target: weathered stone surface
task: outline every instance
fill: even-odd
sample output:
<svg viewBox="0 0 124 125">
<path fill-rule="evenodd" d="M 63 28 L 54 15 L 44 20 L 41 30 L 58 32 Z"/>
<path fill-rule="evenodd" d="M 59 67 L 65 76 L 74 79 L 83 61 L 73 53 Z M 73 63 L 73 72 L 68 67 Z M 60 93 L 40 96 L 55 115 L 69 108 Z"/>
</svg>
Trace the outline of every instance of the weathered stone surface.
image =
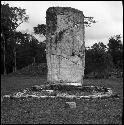
<svg viewBox="0 0 124 125">
<path fill-rule="evenodd" d="M 84 32 L 84 19 L 83 12 L 69 7 L 49 7 L 46 13 L 46 22 L 47 26 L 46 39 L 47 39 L 46 50 L 47 63 L 48 69 L 47 80 L 51 82 L 62 83 L 62 84 L 66 83 L 72 83 L 76 84 L 77 83 L 81 85 L 83 82 L 84 71 L 85 63 L 85 55 Z"/>
</svg>

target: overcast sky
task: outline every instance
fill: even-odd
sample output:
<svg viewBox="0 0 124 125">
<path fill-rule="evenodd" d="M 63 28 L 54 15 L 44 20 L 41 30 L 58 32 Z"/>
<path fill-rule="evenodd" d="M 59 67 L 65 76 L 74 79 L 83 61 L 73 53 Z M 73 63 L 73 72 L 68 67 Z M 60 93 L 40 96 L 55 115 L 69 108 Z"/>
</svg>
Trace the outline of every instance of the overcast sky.
<svg viewBox="0 0 124 125">
<path fill-rule="evenodd" d="M 99 22 L 96 23 L 91 25 L 91 27 L 87 27 L 86 30 L 85 39 L 86 43 L 85 44 L 87 48 L 87 46 L 91 46 L 95 43 L 102 42 L 107 45 L 109 37 L 113 36 L 114 35 L 121 34 L 122 37 L 123 35 L 123 9 L 122 2 L 120 1 L 5 1 L 5 3 L 9 3 L 10 6 L 14 6 L 19 7 L 26 9 L 26 12 L 29 16 L 29 23 L 27 23 L 21 24 L 18 30 L 23 31 L 25 30 L 32 34 L 33 30 L 33 27 L 37 26 L 37 24 L 45 24 L 46 22 L 45 18 L 46 16 L 46 10 L 50 7 L 54 6 L 66 7 L 70 7 L 75 8 L 79 10 L 83 11 L 84 15 L 86 16 L 90 16 L 94 17 L 95 20 Z M 40 41 L 43 41 L 45 38 L 41 36 L 40 37 Z"/>
</svg>

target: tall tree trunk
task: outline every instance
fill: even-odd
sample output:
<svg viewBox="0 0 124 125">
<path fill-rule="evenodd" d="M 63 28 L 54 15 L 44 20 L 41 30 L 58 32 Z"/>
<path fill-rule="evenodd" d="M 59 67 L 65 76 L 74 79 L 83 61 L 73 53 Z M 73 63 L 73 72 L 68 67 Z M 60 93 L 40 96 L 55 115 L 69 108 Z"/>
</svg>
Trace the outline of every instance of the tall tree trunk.
<svg viewBox="0 0 124 125">
<path fill-rule="evenodd" d="M 8 74 L 6 72 L 6 56 L 5 51 L 6 53 L 5 44 L 5 37 L 3 33 L 2 32 L 2 36 L 4 41 L 4 48 L 3 46 L 4 50 L 4 75 Z"/>
<path fill-rule="evenodd" d="M 14 71 L 15 73 L 17 69 L 16 66 L 16 50 L 15 48 L 14 55 Z"/>
<path fill-rule="evenodd" d="M 13 70 L 15 71 L 12 72 L 16 72 L 17 71 L 16 60 L 16 41 L 15 39 L 15 44 L 13 52 L 14 54 L 14 66 Z M 18 39 L 17 37 L 17 41 L 18 43 Z"/>
<path fill-rule="evenodd" d="M 34 58 L 34 65 L 35 63 L 35 56 Z"/>
<path fill-rule="evenodd" d="M 32 65 L 35 65 L 35 57 L 33 57 L 33 61 Z"/>
</svg>

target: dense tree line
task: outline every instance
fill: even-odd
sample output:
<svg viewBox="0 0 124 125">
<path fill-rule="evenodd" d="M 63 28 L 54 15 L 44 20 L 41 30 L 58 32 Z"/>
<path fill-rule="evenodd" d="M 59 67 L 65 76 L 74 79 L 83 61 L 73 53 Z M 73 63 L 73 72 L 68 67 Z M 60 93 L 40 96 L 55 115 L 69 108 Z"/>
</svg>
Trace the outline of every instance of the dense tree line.
<svg viewBox="0 0 124 125">
<path fill-rule="evenodd" d="M 97 43 L 96 43 L 88 49 L 86 49 L 86 56 L 85 60 L 86 60 L 85 66 L 86 64 L 85 68 L 85 72 L 86 76 L 88 74 L 93 73 L 93 76 L 98 77 L 106 77 L 104 76 L 108 77 L 110 71 L 112 70 L 113 66 L 112 60 L 111 56 L 106 49 L 107 47 L 101 42 Z"/>
<path fill-rule="evenodd" d="M 28 15 L 26 15 L 26 10 L 24 9 L 19 8 L 15 7 L 11 7 L 7 4 L 1 4 L 1 55 L 1 74 L 3 74 L 6 67 L 6 73 L 10 73 L 29 65 L 33 63 L 46 63 L 46 58 L 45 49 L 46 47 L 45 42 L 39 42 L 33 35 L 16 31 L 17 27 L 22 23 L 26 21 L 28 21 Z M 113 36 L 108 39 L 108 45 L 104 45 L 102 42 L 96 43 L 92 46 L 88 48 L 86 48 L 85 53 L 85 74 L 86 78 L 89 74 L 91 74 L 96 77 L 101 78 L 107 78 L 114 72 L 123 72 L 123 46 L 120 35 L 115 35 L 117 36 Z M 38 24 L 34 29 L 34 33 L 37 34 L 42 34 L 46 37 L 46 25 L 44 24 Z M 91 17 L 90 21 L 91 20 L 90 22 L 92 22 Z M 89 24 L 91 23 L 86 23 Z"/>
<path fill-rule="evenodd" d="M 15 32 L 19 35 L 17 36 L 18 38 L 18 43 L 16 43 L 16 66 L 17 70 L 29 65 L 33 63 L 46 63 L 45 51 L 45 47 L 46 48 L 44 43 L 39 43 L 37 39 L 29 34 L 25 33 L 23 34 L 20 32 Z M 9 44 L 9 41 L 6 41 L 6 52 L 5 50 L 6 58 L 6 69 L 7 73 L 10 73 L 14 71 L 14 69 L 13 69 L 15 65 L 14 63 L 15 63 L 14 53 L 12 44 Z M 4 67 L 3 55 L 4 51 L 3 53 L 3 48 L 1 48 L 1 72 L 3 75 Z"/>
<path fill-rule="evenodd" d="M 11 72 L 15 72 L 17 70 L 15 69 L 20 69 L 34 62 L 36 63 L 40 63 L 46 61 L 45 56 L 45 47 L 44 43 L 39 43 L 37 39 L 34 36 L 27 33 L 23 33 L 19 32 L 16 30 L 18 26 L 19 26 L 24 22 L 28 21 L 28 15 L 26 15 L 26 10 L 24 9 L 19 8 L 15 7 L 10 7 L 9 4 L 1 4 L 1 74 L 7 74 Z"/>
<path fill-rule="evenodd" d="M 113 74 L 115 74 L 119 76 L 122 76 L 123 70 L 123 45 L 121 41 L 121 36 L 119 35 L 114 36 L 109 38 L 109 44 L 108 42 L 107 46 L 102 43 L 103 42 L 96 43 L 92 46 L 91 47 L 91 48 L 86 49 L 86 58 L 85 58 L 86 60 L 85 75 L 92 73 L 93 75 L 94 76 L 100 78 L 107 78 Z"/>
</svg>

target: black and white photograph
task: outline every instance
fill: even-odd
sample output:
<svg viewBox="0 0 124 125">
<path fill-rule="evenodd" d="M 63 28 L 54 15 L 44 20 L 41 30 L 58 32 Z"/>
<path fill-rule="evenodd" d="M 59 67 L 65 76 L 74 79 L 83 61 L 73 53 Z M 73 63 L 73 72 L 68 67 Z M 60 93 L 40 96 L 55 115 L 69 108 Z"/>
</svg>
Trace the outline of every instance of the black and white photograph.
<svg viewBox="0 0 124 125">
<path fill-rule="evenodd" d="M 123 1 L 1 1 L 1 124 L 122 124 L 123 114 Z"/>
</svg>

